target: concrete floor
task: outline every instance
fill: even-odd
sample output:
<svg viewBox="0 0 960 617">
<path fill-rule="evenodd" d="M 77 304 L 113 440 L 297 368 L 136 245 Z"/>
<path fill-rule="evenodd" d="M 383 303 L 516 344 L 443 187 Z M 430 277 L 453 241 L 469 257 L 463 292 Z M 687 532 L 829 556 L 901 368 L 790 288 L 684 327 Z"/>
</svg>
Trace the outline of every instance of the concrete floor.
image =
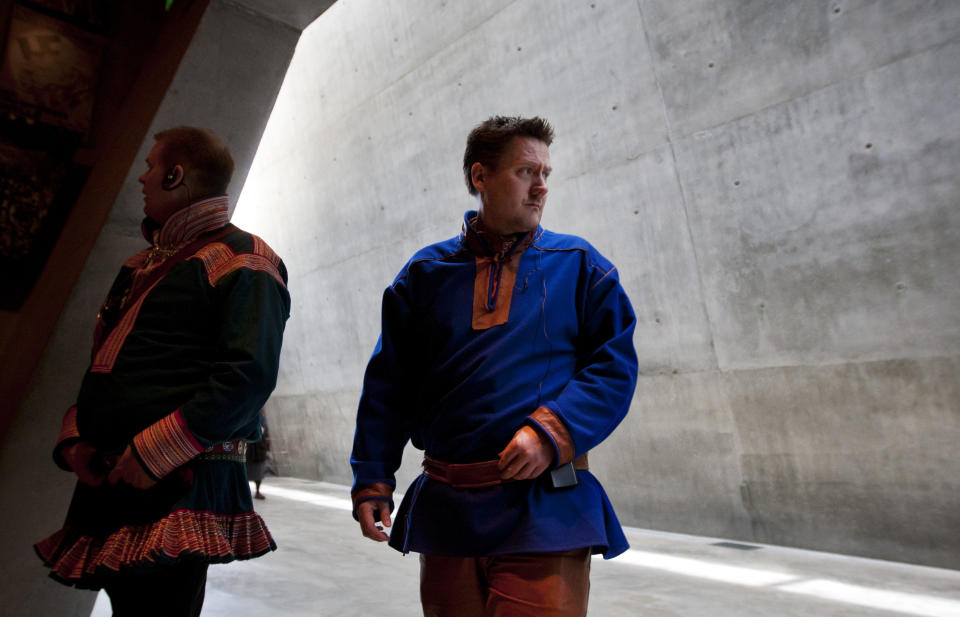
<svg viewBox="0 0 960 617">
<path fill-rule="evenodd" d="M 605 617 L 753 617 L 843 617 L 913 615 L 932 617 L 960 617 L 960 572 L 762 545 L 719 545 L 720 539 L 627 529 L 632 549 L 614 560 L 593 559 L 590 615 Z M 420 616 L 417 591 L 418 561 L 416 554 L 402 556 L 388 547 L 365 540 L 349 513 L 346 487 L 297 479 L 268 477 L 262 489 L 269 498 L 256 504 L 280 545 L 279 551 L 255 560 L 215 566 L 210 569 L 203 617 L 242 617 L 265 615 L 301 616 L 332 615 L 343 617 L 388 614 L 395 617 Z M 101 593 L 90 617 L 110 617 L 109 600 Z"/>
</svg>

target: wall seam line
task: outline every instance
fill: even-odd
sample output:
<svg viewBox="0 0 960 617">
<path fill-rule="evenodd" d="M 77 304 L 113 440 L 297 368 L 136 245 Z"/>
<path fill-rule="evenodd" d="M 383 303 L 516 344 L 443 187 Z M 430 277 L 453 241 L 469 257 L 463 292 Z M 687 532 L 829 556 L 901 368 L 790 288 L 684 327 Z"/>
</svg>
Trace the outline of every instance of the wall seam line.
<svg viewBox="0 0 960 617">
<path fill-rule="evenodd" d="M 702 310 L 709 332 L 709 343 L 714 365 L 717 370 L 722 372 L 716 345 L 715 327 L 707 302 L 701 266 L 701 260 L 690 224 L 686 192 L 682 181 L 673 138 L 673 129 L 667 109 L 657 65 L 657 60 L 651 45 L 642 6 L 642 0 L 635 0 L 645 44 L 651 60 L 651 67 L 661 104 L 666 131 L 667 144 L 673 164 L 674 176 L 679 191 L 685 226 L 693 255 L 701 301 Z"/>
</svg>

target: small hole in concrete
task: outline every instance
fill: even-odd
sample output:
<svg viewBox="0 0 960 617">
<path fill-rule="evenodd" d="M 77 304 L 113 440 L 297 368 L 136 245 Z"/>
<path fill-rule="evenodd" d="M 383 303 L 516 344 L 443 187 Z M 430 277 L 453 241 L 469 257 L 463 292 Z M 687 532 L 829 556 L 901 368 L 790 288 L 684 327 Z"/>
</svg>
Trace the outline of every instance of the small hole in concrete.
<svg viewBox="0 0 960 617">
<path fill-rule="evenodd" d="M 872 143 L 867 143 L 865 146 L 866 149 L 871 149 L 872 147 Z"/>
<path fill-rule="evenodd" d="M 735 186 L 740 186 L 740 181 L 738 180 L 737 179 L 734 183 Z"/>
<path fill-rule="evenodd" d="M 618 108 L 618 106 L 614 105 L 613 107 L 612 105 L 612 110 L 616 111 Z"/>
<path fill-rule="evenodd" d="M 709 63 L 708 66 L 710 68 L 714 68 L 714 63 Z"/>
</svg>

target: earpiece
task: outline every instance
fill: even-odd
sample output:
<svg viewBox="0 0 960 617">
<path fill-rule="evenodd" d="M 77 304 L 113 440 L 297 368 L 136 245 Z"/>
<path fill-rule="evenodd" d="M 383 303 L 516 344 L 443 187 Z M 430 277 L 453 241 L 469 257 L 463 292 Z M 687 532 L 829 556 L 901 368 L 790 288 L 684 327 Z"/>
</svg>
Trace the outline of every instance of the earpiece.
<svg viewBox="0 0 960 617">
<path fill-rule="evenodd" d="M 164 190 L 173 190 L 182 183 L 182 168 L 178 165 L 177 165 L 167 171 L 162 181 L 161 185 Z"/>
</svg>

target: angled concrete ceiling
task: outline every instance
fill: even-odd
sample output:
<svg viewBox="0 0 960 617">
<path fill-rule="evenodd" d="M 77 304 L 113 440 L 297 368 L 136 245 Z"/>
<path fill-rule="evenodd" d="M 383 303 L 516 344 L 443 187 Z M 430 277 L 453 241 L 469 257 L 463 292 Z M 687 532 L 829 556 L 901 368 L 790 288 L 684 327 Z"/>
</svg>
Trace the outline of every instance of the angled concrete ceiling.
<svg viewBox="0 0 960 617">
<path fill-rule="evenodd" d="M 334 4 L 336 0 L 232 0 L 237 4 L 277 21 L 291 26 L 301 31 L 318 17 L 328 8 Z"/>
</svg>

